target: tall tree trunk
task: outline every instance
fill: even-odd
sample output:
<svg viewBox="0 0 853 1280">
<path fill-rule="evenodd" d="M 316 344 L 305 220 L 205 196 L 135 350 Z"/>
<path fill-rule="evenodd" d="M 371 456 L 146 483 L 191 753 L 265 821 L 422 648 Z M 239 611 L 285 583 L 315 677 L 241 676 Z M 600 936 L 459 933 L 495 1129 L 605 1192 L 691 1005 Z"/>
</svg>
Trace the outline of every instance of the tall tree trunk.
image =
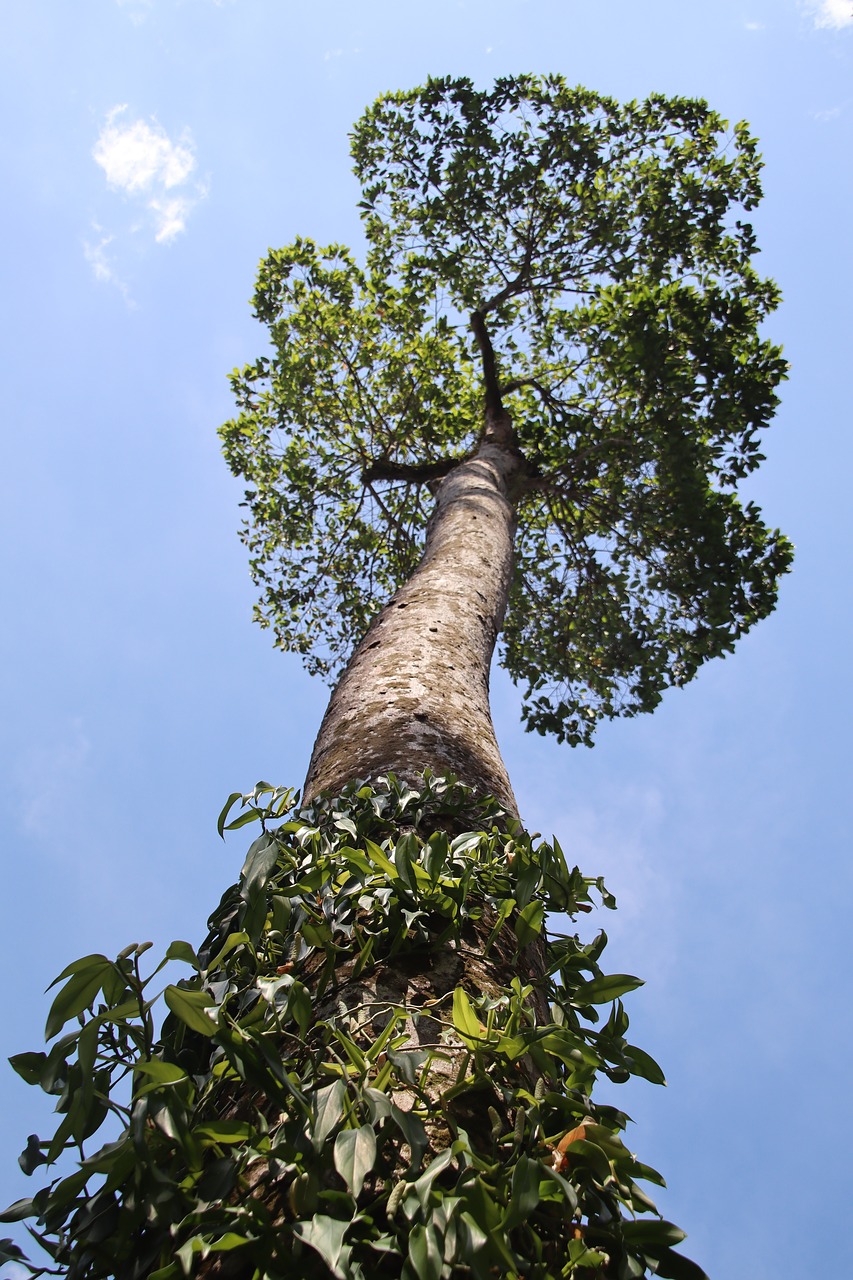
<svg viewBox="0 0 853 1280">
<path fill-rule="evenodd" d="M 489 704 L 489 668 L 507 605 L 512 570 L 515 511 L 510 495 L 521 465 L 508 415 L 487 413 L 486 433 L 475 455 L 454 468 L 440 483 L 420 565 L 379 614 L 356 650 L 332 696 L 315 744 L 305 786 L 304 802 L 323 791 L 336 792 L 356 777 L 367 781 L 389 771 L 417 785 L 427 767 L 437 774 L 453 773 L 478 794 L 495 796 L 512 816 L 518 817 L 517 805 L 495 735 Z M 413 1011 L 406 1025 L 411 1047 L 437 1047 L 442 1023 L 423 1014 L 423 1005 L 443 1000 L 459 985 L 479 994 L 498 995 L 516 973 L 515 936 L 507 925 L 508 941 L 484 955 L 484 943 L 494 921 L 484 917 L 461 949 L 453 945 L 375 965 L 368 974 L 353 982 L 349 960 L 336 972 L 334 998 L 352 1010 L 402 1006 Z M 436 1102 L 455 1077 L 464 1048 L 444 1038 L 443 1054 L 433 1065 L 429 1089 Z M 539 942 L 523 949 L 524 980 L 543 975 L 543 950 Z M 467 1126 L 488 1131 L 487 1097 L 476 1113 L 465 1116 Z M 533 1002 L 539 1017 L 547 1017 L 547 1005 L 536 995 Z M 449 1140 L 442 1124 L 433 1136 L 440 1148 Z"/>
<path fill-rule="evenodd" d="M 519 469 L 519 456 L 491 426 L 475 456 L 459 464 L 440 484 L 420 566 L 375 619 L 349 663 L 331 699 L 316 741 L 305 785 L 305 800 L 323 791 L 336 791 L 355 777 L 368 779 L 390 771 L 413 781 L 428 767 L 438 773 L 452 772 L 479 793 L 495 795 L 511 813 L 518 814 L 512 788 L 496 741 L 489 705 L 489 669 L 496 640 L 506 610 L 512 567 L 515 514 L 509 493 Z"/>
</svg>

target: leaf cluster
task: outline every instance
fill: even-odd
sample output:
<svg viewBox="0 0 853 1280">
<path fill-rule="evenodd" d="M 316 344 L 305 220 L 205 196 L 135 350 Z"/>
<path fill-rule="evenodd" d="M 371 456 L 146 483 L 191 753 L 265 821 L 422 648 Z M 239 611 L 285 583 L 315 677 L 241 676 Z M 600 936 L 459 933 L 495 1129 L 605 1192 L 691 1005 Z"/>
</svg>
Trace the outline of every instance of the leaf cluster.
<svg viewBox="0 0 853 1280">
<path fill-rule="evenodd" d="M 521 469 L 513 497 L 518 516 L 517 563 L 500 660 L 525 690 L 525 724 L 574 743 L 589 742 L 600 718 L 652 709 L 667 686 L 685 684 L 708 658 L 724 653 L 775 604 L 777 579 L 790 565 L 791 547 L 735 489 L 761 461 L 760 434 L 773 415 L 786 366 L 779 348 L 761 337 L 760 325 L 778 303 L 778 289 L 754 270 L 755 239 L 746 215 L 760 199 L 760 159 L 745 124 L 730 127 L 702 101 L 659 96 L 625 105 L 552 77 L 520 76 L 479 91 L 466 79 L 436 79 L 417 89 L 380 98 L 355 126 L 352 143 L 367 245 L 363 267 L 341 245 L 323 249 L 305 239 L 270 253 L 261 265 L 254 305 L 272 340 L 272 353 L 233 375 L 240 416 L 220 429 L 228 464 L 247 481 L 245 536 L 261 598 L 256 614 L 281 646 L 301 653 L 312 671 L 334 674 L 374 614 L 417 564 L 436 482 L 478 447 L 489 386 L 471 318 L 488 337 L 497 385 L 491 389 L 512 416 Z"/>
<path fill-rule="evenodd" d="M 77 1165 L 2 1214 L 2 1221 L 35 1220 L 32 1232 L 53 1262 L 31 1274 L 169 1280 L 210 1275 L 361 1280 L 370 1275 L 432 1280 L 464 1275 L 490 1280 L 497 1268 L 514 1277 L 638 1277 L 647 1274 L 702 1280 L 702 1271 L 673 1250 L 684 1234 L 660 1218 L 640 1182 L 663 1182 L 622 1144 L 626 1115 L 591 1098 L 597 1075 L 664 1081 L 657 1063 L 626 1040 L 628 1020 L 620 999 L 639 979 L 605 973 L 599 964 L 606 939 L 549 932 L 546 909 L 573 917 L 598 899 L 616 905 L 602 883 L 568 868 L 558 845 L 536 841 L 491 800 L 477 800 L 454 780 L 427 776 L 418 790 L 389 777 L 289 814 L 293 793 L 261 784 L 248 796 L 231 796 L 220 818 L 220 831 L 261 822 L 240 877 L 211 918 L 209 936 L 198 954 L 185 942 L 172 943 L 162 964 L 144 977 L 138 963 L 146 945 L 129 947 L 114 960 L 91 955 L 64 969 L 47 1019 L 48 1050 L 11 1059 L 19 1076 L 57 1098 L 58 1126 L 50 1138 L 31 1137 L 20 1161 L 26 1173 L 47 1170 L 73 1154 Z M 384 966 L 422 965 L 441 950 L 465 951 L 475 931 L 487 956 L 500 953 L 504 981 L 484 992 L 464 983 L 425 1002 L 354 1000 L 353 991 Z M 190 975 L 157 991 L 157 978 L 168 960 L 188 966 Z M 527 981 L 531 951 L 544 946 L 544 973 Z M 118 1136 L 87 1151 L 111 1115 Z M 6 1240 L 0 1257 L 24 1262 L 22 1252 Z M 155 1034 L 155 1008 L 162 999 L 169 1013 Z M 544 998 L 547 1016 L 533 1014 Z"/>
</svg>

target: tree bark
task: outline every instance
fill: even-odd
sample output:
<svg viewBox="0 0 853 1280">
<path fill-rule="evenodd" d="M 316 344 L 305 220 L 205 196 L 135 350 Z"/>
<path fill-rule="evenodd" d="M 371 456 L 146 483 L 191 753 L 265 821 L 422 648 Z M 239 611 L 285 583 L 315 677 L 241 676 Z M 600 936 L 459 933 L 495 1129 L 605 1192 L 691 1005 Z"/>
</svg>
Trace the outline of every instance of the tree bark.
<svg viewBox="0 0 853 1280">
<path fill-rule="evenodd" d="M 354 778 L 369 780 L 389 771 L 414 782 L 428 767 L 438 773 L 451 772 L 479 793 L 493 795 L 516 817 L 518 809 L 494 733 L 489 703 L 489 671 L 495 643 L 505 615 L 512 569 L 515 511 L 509 495 L 521 461 L 511 444 L 511 428 L 505 415 L 493 415 L 476 455 L 455 467 L 440 484 L 422 559 L 414 574 L 376 617 L 351 659 L 332 696 L 315 743 L 304 788 L 305 801 L 324 791 L 337 791 Z"/>
</svg>

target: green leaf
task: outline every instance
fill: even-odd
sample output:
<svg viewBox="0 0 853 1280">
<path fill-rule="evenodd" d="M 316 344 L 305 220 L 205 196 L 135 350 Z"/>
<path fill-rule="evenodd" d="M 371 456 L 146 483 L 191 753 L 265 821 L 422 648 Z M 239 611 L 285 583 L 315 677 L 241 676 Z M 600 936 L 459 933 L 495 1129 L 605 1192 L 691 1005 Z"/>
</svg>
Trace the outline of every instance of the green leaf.
<svg viewBox="0 0 853 1280">
<path fill-rule="evenodd" d="M 153 1083 L 154 1087 L 167 1086 L 185 1083 L 188 1079 L 186 1072 L 176 1064 L 157 1059 L 150 1059 L 134 1063 L 134 1071 L 140 1075 L 148 1077 Z"/>
<path fill-rule="evenodd" d="M 350 1192 L 355 1198 L 359 1197 L 366 1175 L 373 1170 L 376 1158 L 376 1137 L 372 1126 L 364 1125 L 354 1129 L 344 1129 L 337 1136 L 334 1146 L 334 1162 L 336 1170 L 344 1180 Z"/>
<path fill-rule="evenodd" d="M 98 1173 L 110 1175 L 118 1168 L 127 1165 L 131 1168 L 136 1158 L 131 1139 L 126 1135 L 117 1141 L 104 1144 L 99 1150 L 87 1157 L 82 1163 L 82 1168 L 91 1173 Z"/>
<path fill-rule="evenodd" d="M 287 1013 L 296 1023 L 301 1036 L 307 1035 L 313 1018 L 313 1005 L 307 988 L 300 981 L 294 981 L 291 987 L 287 1007 Z"/>
<path fill-rule="evenodd" d="M 417 841 L 412 833 L 405 833 L 396 843 L 394 854 L 394 864 L 400 880 L 413 893 L 417 887 L 415 860 L 418 848 Z"/>
<path fill-rule="evenodd" d="M 420 1167 L 421 1160 L 428 1145 L 428 1138 L 423 1121 L 416 1115 L 393 1104 L 392 1109 L 392 1117 L 395 1123 L 400 1130 L 410 1151 L 410 1168 L 414 1170 Z M 399 1055 L 408 1064 L 417 1056 L 413 1051 Z"/>
<path fill-rule="evenodd" d="M 215 972 L 222 964 L 225 958 L 235 949 L 243 945 L 251 945 L 251 940 L 245 931 L 235 931 L 229 935 L 219 952 L 212 958 L 207 967 L 207 973 Z"/>
<path fill-rule="evenodd" d="M 49 985 L 47 990 L 51 989 L 59 983 L 73 975 L 82 973 L 88 970 L 103 968 L 103 966 L 111 963 L 104 954 L 94 953 L 72 961 Z"/>
<path fill-rule="evenodd" d="M 348 1267 L 350 1248 L 342 1243 L 351 1221 L 333 1218 L 322 1214 L 315 1214 L 309 1222 L 296 1222 L 293 1227 L 294 1234 L 321 1256 L 336 1280 L 349 1280 Z"/>
<path fill-rule="evenodd" d="M 525 862 L 521 866 L 516 877 L 515 890 L 515 895 L 520 907 L 524 909 L 530 905 L 532 896 L 538 888 L 541 880 L 541 871 L 538 865 L 532 862 Z"/>
<path fill-rule="evenodd" d="M 512 1230 L 527 1220 L 538 1206 L 540 1199 L 540 1181 L 543 1171 L 541 1162 L 521 1154 L 513 1170 L 510 1199 L 508 1207 L 501 1224 L 501 1230 L 505 1232 Z"/>
<path fill-rule="evenodd" d="M 535 941 L 541 933 L 545 915 L 545 904 L 540 900 L 532 900 L 519 913 L 514 924 L 514 931 L 519 943 L 523 947 L 528 945 Z"/>
<path fill-rule="evenodd" d="M 695 1262 L 672 1250 L 665 1250 L 656 1260 L 656 1274 L 667 1280 L 709 1280 L 708 1276 Z"/>
<path fill-rule="evenodd" d="M 278 852 L 276 843 L 271 836 L 264 834 L 254 841 L 249 850 L 241 872 L 241 894 L 246 902 L 256 896 L 263 888 L 276 862 Z"/>
<path fill-rule="evenodd" d="M 91 1170 L 87 1168 L 81 1170 L 60 1181 L 51 1188 L 49 1201 L 51 1215 L 56 1214 L 57 1210 L 65 1209 L 67 1213 L 71 1207 L 76 1207 L 79 1202 L 80 1193 L 84 1190 L 91 1175 Z"/>
<path fill-rule="evenodd" d="M 333 1027 L 333 1035 L 344 1051 L 349 1061 L 359 1075 L 364 1074 L 368 1071 L 369 1064 L 364 1054 L 354 1040 L 345 1034 L 337 1027 Z"/>
<path fill-rule="evenodd" d="M 395 1009 L 384 1027 L 365 1054 L 366 1060 L 370 1063 L 375 1063 L 377 1059 L 384 1051 L 388 1043 L 394 1036 L 399 1027 L 405 1024 L 407 1015 L 405 1011 Z"/>
<path fill-rule="evenodd" d="M 517 905 L 514 897 L 501 900 L 495 921 L 484 947 L 484 951 L 487 952 L 491 949 L 501 930 Z"/>
<path fill-rule="evenodd" d="M 0 1265 L 7 1263 L 18 1263 L 28 1266 L 25 1255 L 18 1245 L 9 1238 L 0 1239 Z"/>
<path fill-rule="evenodd" d="M 42 1052 L 26 1052 L 10 1057 L 8 1060 L 11 1066 L 24 1081 L 31 1085 L 38 1085 L 48 1056 Z"/>
<path fill-rule="evenodd" d="M 34 1208 L 34 1203 L 32 1198 L 25 1198 L 17 1201 L 7 1207 L 0 1215 L 0 1222 L 11 1223 L 21 1221 L 29 1217 L 36 1216 L 37 1212 Z"/>
<path fill-rule="evenodd" d="M 455 1028 L 466 1040 L 475 1044 L 481 1044 L 484 1038 L 484 1031 L 474 1011 L 466 992 L 460 985 L 454 989 L 452 1005 L 452 1017 Z"/>
<path fill-rule="evenodd" d="M 179 1263 L 175 1262 L 171 1262 L 166 1265 L 149 1274 L 148 1280 L 175 1280 L 184 1273 Z"/>
<path fill-rule="evenodd" d="M 218 1024 L 204 1011 L 216 1008 L 213 1000 L 206 992 L 189 990 L 170 984 L 164 991 L 164 1000 L 171 1012 L 190 1029 L 207 1037 L 215 1036 Z"/>
<path fill-rule="evenodd" d="M 255 1126 L 246 1122 L 231 1120 L 219 1120 L 214 1122 L 196 1125 L 193 1131 L 196 1136 L 208 1143 L 230 1145 L 244 1142 L 248 1142 L 257 1137 L 257 1130 Z"/>
<path fill-rule="evenodd" d="M 397 869 L 384 853 L 380 847 L 369 839 L 365 841 L 365 849 L 372 862 L 383 871 L 389 881 L 393 882 L 399 879 L 399 873 Z"/>
<path fill-rule="evenodd" d="M 579 1006 L 602 1004 L 612 1001 L 633 990 L 643 985 L 643 980 L 629 975 L 619 974 L 601 976 L 579 985 L 573 993 L 573 1003 Z"/>
<path fill-rule="evenodd" d="M 669 1221 L 656 1219 L 652 1220 L 641 1219 L 634 1221 L 627 1221 L 623 1223 L 622 1232 L 624 1239 L 633 1246 L 651 1245 L 661 1247 L 667 1247 L 681 1243 L 686 1237 L 686 1233 Z"/>
<path fill-rule="evenodd" d="M 465 1211 L 485 1235 L 487 1242 L 486 1248 L 495 1264 L 513 1274 L 518 1271 L 516 1260 L 500 1227 L 501 1216 L 496 1203 L 489 1191 L 484 1180 L 479 1178 L 466 1184 L 461 1199 L 465 1206 Z"/>
<path fill-rule="evenodd" d="M 579 1139 L 571 1143 L 565 1154 L 571 1163 L 578 1162 L 589 1167 L 602 1183 L 606 1183 L 611 1175 L 610 1162 L 608 1156 L 597 1143 L 583 1139 Z"/>
<path fill-rule="evenodd" d="M 539 1194 L 540 1200 L 554 1200 L 565 1204 L 568 1216 L 572 1216 L 576 1212 L 578 1205 L 578 1196 L 575 1188 L 570 1181 L 553 1168 L 540 1163 L 540 1173 Z"/>
<path fill-rule="evenodd" d="M 251 1242 L 251 1238 L 235 1232 L 227 1231 L 215 1240 L 211 1242 L 208 1247 L 210 1252 L 222 1252 L 231 1251 L 244 1245 Z"/>
<path fill-rule="evenodd" d="M 428 843 L 424 863 L 425 868 L 432 881 L 437 882 L 448 858 L 449 850 L 449 844 L 447 833 L 443 831 L 436 831 L 431 834 Z"/>
<path fill-rule="evenodd" d="M 228 831 L 236 830 L 261 819 L 261 815 L 257 809 L 250 807 L 246 812 L 241 814 L 226 825 L 225 830 Z"/>
<path fill-rule="evenodd" d="M 409 1247 L 408 1258 L 412 1271 L 418 1280 L 440 1280 L 443 1267 L 443 1240 L 432 1222 L 426 1224 L 418 1223 L 412 1229 L 409 1236 Z"/>
<path fill-rule="evenodd" d="M 633 1160 L 630 1171 L 633 1178 L 638 1178 L 652 1183 L 658 1186 L 665 1187 L 666 1183 L 664 1177 L 654 1168 L 638 1160 Z"/>
<path fill-rule="evenodd" d="M 327 1138 L 343 1117 L 346 1088 L 339 1078 L 332 1084 L 315 1092 L 311 1100 L 312 1126 L 311 1138 L 316 1150 L 321 1150 Z"/>
<path fill-rule="evenodd" d="M 656 1084 L 663 1085 L 667 1083 L 664 1073 L 658 1063 L 646 1052 L 634 1046 L 626 1045 L 623 1052 L 632 1073 Z"/>
<path fill-rule="evenodd" d="M 101 988 L 106 976 L 113 972 L 113 964 L 103 956 L 86 957 L 88 963 L 83 968 L 70 966 L 70 976 L 53 1001 L 48 1016 L 45 1029 L 45 1037 L 48 1041 L 58 1034 L 69 1020 L 82 1012 L 92 1004 Z M 64 975 L 59 976 L 52 985 L 61 980 Z M 85 962 L 77 962 L 78 966 Z"/>
<path fill-rule="evenodd" d="M 574 1239 L 569 1241 L 568 1252 L 568 1258 L 573 1271 L 579 1268 L 588 1268 L 592 1270 L 599 1270 L 605 1263 L 606 1257 L 601 1251 L 588 1247 L 582 1240 Z"/>
<path fill-rule="evenodd" d="M 25 1174 L 30 1176 L 39 1165 L 47 1163 L 47 1159 L 42 1150 L 42 1144 L 37 1135 L 33 1134 L 28 1137 L 26 1146 L 18 1158 L 18 1163 Z"/>
<path fill-rule="evenodd" d="M 446 1148 L 431 1160 L 426 1170 L 410 1185 L 417 1196 L 423 1214 L 427 1215 L 431 1189 L 435 1181 L 451 1163 L 454 1154 L 450 1148 Z"/>
<path fill-rule="evenodd" d="M 181 940 L 171 941 L 163 959 L 170 961 L 177 961 L 187 963 L 197 971 L 199 968 L 198 958 L 195 951 L 189 943 Z"/>
<path fill-rule="evenodd" d="M 217 819 L 217 830 L 219 835 L 224 839 L 225 824 L 228 816 L 235 803 L 243 798 L 240 792 L 231 793 L 225 803 Z"/>
</svg>

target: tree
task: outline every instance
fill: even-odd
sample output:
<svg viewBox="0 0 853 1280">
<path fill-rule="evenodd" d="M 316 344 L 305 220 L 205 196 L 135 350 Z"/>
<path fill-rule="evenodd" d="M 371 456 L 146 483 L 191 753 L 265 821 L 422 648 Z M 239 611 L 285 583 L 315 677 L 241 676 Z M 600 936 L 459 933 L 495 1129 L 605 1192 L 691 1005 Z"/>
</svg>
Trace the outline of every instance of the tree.
<svg viewBox="0 0 853 1280">
<path fill-rule="evenodd" d="M 668 686 L 681 685 L 772 609 L 791 548 L 735 490 L 761 459 L 757 437 L 772 415 L 785 363 L 757 331 L 778 295 L 753 269 L 753 229 L 736 216 L 759 200 L 759 158 L 745 125 L 728 128 L 703 102 L 656 97 L 624 106 L 553 78 L 515 77 L 484 92 L 459 79 L 379 99 L 352 135 L 367 245 L 364 267 L 347 249 L 300 240 L 263 261 L 254 303 L 272 338 L 272 352 L 233 377 L 240 415 L 221 430 L 228 464 L 247 479 L 245 537 L 262 594 L 257 616 L 313 670 L 338 679 L 312 755 L 300 812 L 288 819 L 293 795 L 265 784 L 228 802 L 219 830 L 261 820 L 238 887 L 226 893 L 201 952 L 174 943 L 168 957 L 191 964 L 195 976 L 165 990 L 170 1016 L 157 1037 L 137 949 L 68 966 L 49 1018 L 49 1034 L 84 1016 L 50 1053 L 16 1058 L 21 1075 L 59 1095 L 63 1121 L 49 1144 L 32 1139 L 24 1162 L 33 1169 L 96 1131 L 111 1108 L 124 1118 L 122 1138 L 10 1217 L 40 1216 L 44 1238 L 69 1276 L 218 1274 L 362 1277 L 367 1269 L 426 1280 L 452 1275 L 701 1276 L 673 1247 L 684 1235 L 668 1223 L 634 1216 L 654 1208 L 635 1179 L 660 1180 L 620 1143 L 625 1116 L 591 1100 L 595 1073 L 663 1079 L 656 1062 L 628 1043 L 622 998 L 639 980 L 599 968 L 605 938 L 548 937 L 545 907 L 574 916 L 608 891 L 525 834 L 491 723 L 487 688 L 493 649 L 523 690 L 526 726 L 574 744 L 589 743 L 601 718 L 653 709 Z M 133 1071 L 131 1108 L 115 1102 L 107 1080 Z M 595 1027 L 599 1003 L 613 1004 L 605 1024 Z"/>
</svg>

